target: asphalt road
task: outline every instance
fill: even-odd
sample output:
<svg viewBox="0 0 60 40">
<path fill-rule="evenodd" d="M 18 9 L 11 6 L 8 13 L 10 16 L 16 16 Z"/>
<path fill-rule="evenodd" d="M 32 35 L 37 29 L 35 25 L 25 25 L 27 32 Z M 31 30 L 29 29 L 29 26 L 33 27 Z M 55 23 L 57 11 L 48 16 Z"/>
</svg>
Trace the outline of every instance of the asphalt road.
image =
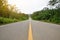
<svg viewBox="0 0 60 40">
<path fill-rule="evenodd" d="M 59 25 L 48 23 L 36 21 L 33 21 L 32 19 L 31 24 L 32 22 L 32 26 L 33 38 L 35 40 L 60 40 L 60 25 Z"/>
<path fill-rule="evenodd" d="M 29 27 L 29 23 L 31 23 L 32 30 L 32 34 L 33 40 L 60 40 L 60 25 L 53 24 L 44 22 L 36 21 L 32 20 L 29 20 L 25 21 L 14 23 L 9 24 L 0 26 L 0 40 L 28 40 L 28 33 Z"/>
<path fill-rule="evenodd" d="M 28 37 L 28 31 L 29 21 L 22 21 L 24 22 L 20 22 L 9 24 L 1 26 L 0 27 L 0 40 L 29 40 L 27 39 Z"/>
</svg>

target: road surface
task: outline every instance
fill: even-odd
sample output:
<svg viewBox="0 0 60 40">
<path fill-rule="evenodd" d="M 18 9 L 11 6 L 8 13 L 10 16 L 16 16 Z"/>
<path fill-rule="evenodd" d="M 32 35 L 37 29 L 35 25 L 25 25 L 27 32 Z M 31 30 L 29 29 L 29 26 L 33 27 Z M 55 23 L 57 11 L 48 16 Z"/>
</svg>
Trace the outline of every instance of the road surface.
<svg viewBox="0 0 60 40">
<path fill-rule="evenodd" d="M 36 21 L 32 20 L 29 20 L 25 21 L 14 23 L 9 24 L 0 26 L 0 40 L 60 40 L 60 25 L 53 24 L 44 22 Z"/>
<path fill-rule="evenodd" d="M 36 21 L 32 21 L 32 26 L 33 38 L 35 40 L 60 40 L 60 25 L 59 25 L 48 23 Z"/>
<path fill-rule="evenodd" d="M 29 21 L 22 21 L 24 22 L 19 22 L 6 25 L 0 26 L 0 40 L 27 40 L 28 36 L 28 31 Z"/>
</svg>

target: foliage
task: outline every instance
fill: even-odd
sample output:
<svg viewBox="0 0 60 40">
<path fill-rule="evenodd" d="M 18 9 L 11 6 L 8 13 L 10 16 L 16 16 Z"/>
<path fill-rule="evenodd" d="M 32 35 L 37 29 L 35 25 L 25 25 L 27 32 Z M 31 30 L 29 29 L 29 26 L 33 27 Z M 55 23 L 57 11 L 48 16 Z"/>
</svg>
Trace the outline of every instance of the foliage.
<svg viewBox="0 0 60 40">
<path fill-rule="evenodd" d="M 50 0 L 49 3 L 50 6 L 54 6 L 55 4 L 59 4 L 55 6 L 58 8 L 56 8 L 52 9 L 54 8 L 51 9 L 47 8 L 47 7 L 42 10 L 38 11 L 35 12 L 31 15 L 32 19 L 37 20 L 41 20 L 49 22 L 51 22 L 55 23 L 60 24 L 60 7 L 59 3 L 60 5 L 60 0 Z"/>
<path fill-rule="evenodd" d="M 0 17 L 0 24 L 4 24 L 8 23 L 17 22 L 19 20 L 15 19 L 7 18 Z"/>
<path fill-rule="evenodd" d="M 13 5 L 14 6 L 8 5 L 8 4 L 7 0 L 0 0 L 0 23 L 8 23 L 13 22 L 14 19 L 21 20 L 19 21 L 28 19 L 28 15 L 17 11 L 16 7 Z M 1 17 L 2 17 L 2 18 L 1 19 Z M 4 18 L 5 18 L 5 19 L 4 20 Z M 6 20 L 6 18 L 7 18 L 7 19 Z"/>
<path fill-rule="evenodd" d="M 50 5 L 51 9 L 53 7 L 60 8 L 60 0 L 50 0 L 48 5 Z"/>
<path fill-rule="evenodd" d="M 51 22 L 55 23 L 59 23 L 60 25 L 60 9 L 49 9 L 47 10 L 43 10 L 35 12 L 31 15 L 32 17 L 32 19 L 37 20 L 42 20 Z"/>
</svg>

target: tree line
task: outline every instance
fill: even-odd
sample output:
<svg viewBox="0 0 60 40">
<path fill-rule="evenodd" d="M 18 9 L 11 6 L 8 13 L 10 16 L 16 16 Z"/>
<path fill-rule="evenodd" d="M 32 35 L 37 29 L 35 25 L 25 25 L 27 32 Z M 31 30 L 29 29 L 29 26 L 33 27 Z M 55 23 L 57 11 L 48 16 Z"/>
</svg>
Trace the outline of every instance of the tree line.
<svg viewBox="0 0 60 40">
<path fill-rule="evenodd" d="M 46 7 L 39 11 L 34 12 L 31 16 L 33 18 L 31 19 L 38 20 L 49 22 L 60 24 L 60 0 L 50 0 L 48 6 L 49 4 L 50 8 Z"/>
<path fill-rule="evenodd" d="M 21 12 L 18 12 L 18 9 L 14 6 L 16 5 L 12 5 L 8 4 L 8 0 L 0 0 L 0 24 L 2 24 L 14 22 L 25 20 L 29 19 L 28 18 L 28 15 Z"/>
</svg>

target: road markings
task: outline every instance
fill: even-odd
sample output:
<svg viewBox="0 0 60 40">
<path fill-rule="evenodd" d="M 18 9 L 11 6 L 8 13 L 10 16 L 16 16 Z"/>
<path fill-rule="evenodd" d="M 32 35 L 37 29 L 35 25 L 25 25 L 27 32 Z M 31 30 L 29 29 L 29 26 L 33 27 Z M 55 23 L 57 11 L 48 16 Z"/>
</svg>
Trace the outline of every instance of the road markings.
<svg viewBox="0 0 60 40">
<path fill-rule="evenodd" d="M 31 23 L 30 21 L 29 26 L 28 36 L 28 40 L 33 40 L 32 31 Z"/>
</svg>

